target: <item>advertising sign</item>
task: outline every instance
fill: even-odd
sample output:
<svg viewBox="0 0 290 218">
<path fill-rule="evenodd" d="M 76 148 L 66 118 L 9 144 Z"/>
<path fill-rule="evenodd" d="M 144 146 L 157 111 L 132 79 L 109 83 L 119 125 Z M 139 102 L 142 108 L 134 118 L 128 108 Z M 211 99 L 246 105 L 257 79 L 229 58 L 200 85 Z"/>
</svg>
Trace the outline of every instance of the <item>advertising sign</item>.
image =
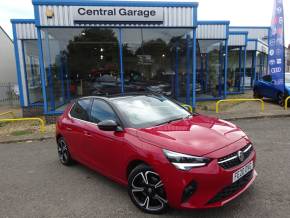
<svg viewBox="0 0 290 218">
<path fill-rule="evenodd" d="M 73 18 L 75 22 L 132 22 L 163 22 L 164 19 L 163 14 L 163 8 L 145 7 L 89 7 L 83 6 L 79 7 L 73 6 L 72 9 L 73 14 Z"/>
<path fill-rule="evenodd" d="M 273 14 L 270 33 L 269 42 L 269 72 L 272 76 L 273 81 L 275 86 L 284 93 L 285 85 L 285 63 L 284 40 L 284 19 L 283 0 L 273 0 L 275 1 Z"/>
</svg>

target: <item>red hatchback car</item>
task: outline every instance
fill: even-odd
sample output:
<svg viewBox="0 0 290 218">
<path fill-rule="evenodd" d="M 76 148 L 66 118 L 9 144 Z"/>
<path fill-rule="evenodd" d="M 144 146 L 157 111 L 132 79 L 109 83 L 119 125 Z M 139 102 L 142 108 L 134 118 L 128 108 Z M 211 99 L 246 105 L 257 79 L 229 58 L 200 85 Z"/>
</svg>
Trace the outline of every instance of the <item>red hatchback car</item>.
<svg viewBox="0 0 290 218">
<path fill-rule="evenodd" d="M 252 184 L 256 177 L 255 165 L 256 153 L 251 142 L 244 132 L 234 124 L 225 121 L 196 114 L 192 114 L 175 102 L 161 95 L 153 94 L 130 94 L 122 96 L 106 97 L 87 97 L 79 99 L 67 107 L 64 113 L 57 121 L 56 137 L 59 157 L 62 164 L 70 166 L 75 160 L 128 187 L 128 193 L 133 203 L 141 210 L 148 213 L 163 213 L 169 207 L 184 209 L 205 208 L 219 207 L 232 200 L 242 193 Z"/>
</svg>

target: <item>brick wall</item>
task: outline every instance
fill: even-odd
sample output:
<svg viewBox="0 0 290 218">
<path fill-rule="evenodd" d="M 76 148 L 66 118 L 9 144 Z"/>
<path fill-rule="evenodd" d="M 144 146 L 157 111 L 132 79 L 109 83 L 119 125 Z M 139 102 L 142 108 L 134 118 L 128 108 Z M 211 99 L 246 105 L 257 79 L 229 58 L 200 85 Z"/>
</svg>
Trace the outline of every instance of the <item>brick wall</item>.
<svg viewBox="0 0 290 218">
<path fill-rule="evenodd" d="M 46 123 L 49 124 L 54 124 L 59 116 L 59 115 L 44 115 L 43 112 L 43 107 L 41 106 L 34 106 L 32 107 L 26 107 L 22 108 L 22 116 L 25 117 L 38 117 L 43 116 L 45 117 Z"/>
<path fill-rule="evenodd" d="M 22 108 L 22 116 L 25 117 L 30 117 L 43 116 L 43 106 L 35 106 L 31 107 L 26 107 Z"/>
<path fill-rule="evenodd" d="M 55 124 L 57 119 L 60 115 L 47 115 L 45 116 L 46 124 Z"/>
</svg>

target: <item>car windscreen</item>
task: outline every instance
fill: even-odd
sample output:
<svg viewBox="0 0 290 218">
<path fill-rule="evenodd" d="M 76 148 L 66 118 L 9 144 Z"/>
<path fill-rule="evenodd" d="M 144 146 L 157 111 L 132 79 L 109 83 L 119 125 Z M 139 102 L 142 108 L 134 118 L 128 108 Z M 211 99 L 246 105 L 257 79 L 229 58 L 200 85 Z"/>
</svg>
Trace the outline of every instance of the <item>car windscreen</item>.
<svg viewBox="0 0 290 218">
<path fill-rule="evenodd" d="M 115 106 L 119 110 L 123 117 L 129 125 L 130 127 L 135 128 L 144 128 L 161 125 L 162 124 L 168 123 L 172 121 L 182 119 L 187 117 L 191 115 L 190 113 L 183 108 L 177 104 L 168 99 L 163 96 L 153 95 L 146 95 L 142 96 L 133 96 L 113 99 L 112 101 Z"/>
</svg>

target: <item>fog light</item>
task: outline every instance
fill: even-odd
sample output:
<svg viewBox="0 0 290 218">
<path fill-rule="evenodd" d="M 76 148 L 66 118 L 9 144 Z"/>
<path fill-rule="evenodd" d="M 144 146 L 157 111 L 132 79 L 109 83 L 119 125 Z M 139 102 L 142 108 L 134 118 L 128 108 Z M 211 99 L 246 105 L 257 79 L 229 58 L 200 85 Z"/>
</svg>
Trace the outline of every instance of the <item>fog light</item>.
<svg viewBox="0 0 290 218">
<path fill-rule="evenodd" d="M 192 181 L 192 182 L 188 184 L 184 190 L 182 198 L 182 203 L 183 203 L 189 200 L 189 198 L 193 195 L 197 188 L 197 185 L 195 181 Z"/>
</svg>

